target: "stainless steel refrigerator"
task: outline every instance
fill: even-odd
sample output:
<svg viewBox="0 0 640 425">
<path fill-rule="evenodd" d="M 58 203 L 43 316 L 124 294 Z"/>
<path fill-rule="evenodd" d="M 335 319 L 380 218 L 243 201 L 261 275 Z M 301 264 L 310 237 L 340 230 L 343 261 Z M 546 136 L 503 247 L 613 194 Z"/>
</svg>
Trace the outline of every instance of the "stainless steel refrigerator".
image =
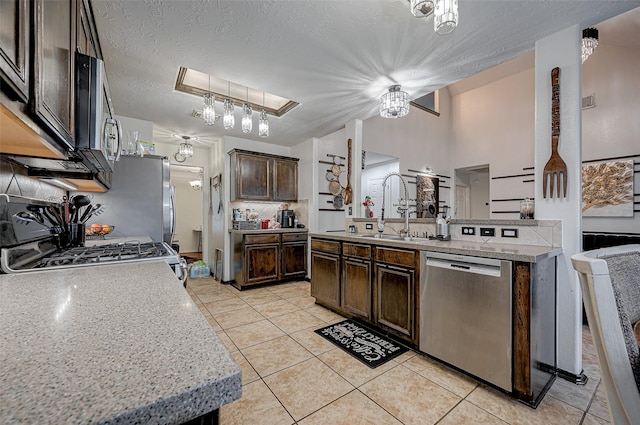
<svg viewBox="0 0 640 425">
<path fill-rule="evenodd" d="M 87 222 L 87 226 L 91 223 L 109 224 L 115 226 L 113 232 L 107 238 L 144 236 L 148 236 L 155 242 L 161 242 L 172 243 L 174 227 L 174 200 L 173 191 L 170 185 L 170 164 L 168 158 L 160 156 L 149 155 L 144 157 L 132 156 L 121 156 L 119 161 L 115 163 L 111 187 L 106 193 L 93 193 L 92 204 L 101 203 L 104 207 L 104 211 L 100 215 L 94 216 Z"/>
</svg>

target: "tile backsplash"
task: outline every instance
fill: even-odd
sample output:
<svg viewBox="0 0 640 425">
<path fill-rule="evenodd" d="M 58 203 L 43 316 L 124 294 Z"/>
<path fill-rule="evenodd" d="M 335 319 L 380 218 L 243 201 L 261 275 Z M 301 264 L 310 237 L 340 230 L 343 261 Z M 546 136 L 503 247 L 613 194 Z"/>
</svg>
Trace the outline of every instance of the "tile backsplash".
<svg viewBox="0 0 640 425">
<path fill-rule="evenodd" d="M 234 208 L 238 208 L 242 211 L 248 209 L 254 212 L 258 213 L 260 219 L 269 219 L 275 222 L 278 209 L 286 209 L 284 203 L 280 203 L 266 202 L 262 203 L 258 202 L 251 202 L 231 201 L 227 210 L 229 213 L 229 220 L 232 219 L 231 215 Z M 308 228 L 309 218 L 309 203 L 307 199 L 287 203 L 289 209 L 293 210 L 296 216 L 299 224 L 303 224 Z"/>
</svg>

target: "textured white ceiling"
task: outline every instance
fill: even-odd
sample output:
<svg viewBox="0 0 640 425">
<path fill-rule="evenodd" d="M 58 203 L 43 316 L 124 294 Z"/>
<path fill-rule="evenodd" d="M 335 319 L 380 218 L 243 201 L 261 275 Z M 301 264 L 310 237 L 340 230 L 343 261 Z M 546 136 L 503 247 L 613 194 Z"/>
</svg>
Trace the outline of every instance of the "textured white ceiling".
<svg viewBox="0 0 640 425">
<path fill-rule="evenodd" d="M 439 36 L 433 32 L 433 18 L 417 19 L 410 14 L 406 0 L 261 0 L 175 1 L 161 0 L 92 0 L 116 114 L 153 122 L 160 135 L 178 133 L 198 136 L 205 143 L 229 135 L 291 146 L 312 137 L 322 137 L 341 128 L 350 120 L 368 118 L 378 113 L 378 97 L 392 84 L 399 84 L 413 99 L 521 55 L 534 48 L 535 41 L 572 25 L 587 27 L 639 6 L 640 1 L 566 0 L 508 0 L 459 0 L 459 26 L 451 35 Z M 218 121 L 212 128 L 190 115 L 193 109 L 201 109 L 201 98 L 173 91 L 179 66 L 186 67 L 295 100 L 301 104 L 282 118 L 270 117 L 271 133 L 267 140 L 257 137 L 257 116 L 254 112 L 254 131 L 249 135 L 241 133 L 237 111 L 235 130 L 225 131 Z M 221 113 L 221 105 L 216 103 L 217 113 Z"/>
</svg>

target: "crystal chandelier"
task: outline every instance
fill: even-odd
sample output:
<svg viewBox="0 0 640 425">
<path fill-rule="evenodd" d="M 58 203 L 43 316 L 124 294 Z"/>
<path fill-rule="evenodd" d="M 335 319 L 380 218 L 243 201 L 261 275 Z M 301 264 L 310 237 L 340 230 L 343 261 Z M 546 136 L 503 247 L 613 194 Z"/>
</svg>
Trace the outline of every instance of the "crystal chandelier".
<svg viewBox="0 0 640 425">
<path fill-rule="evenodd" d="M 211 78 L 209 74 L 209 91 L 204 96 L 203 102 L 204 102 L 202 117 L 206 125 L 214 125 L 215 121 L 215 112 L 214 105 L 215 99 L 211 91 Z"/>
<path fill-rule="evenodd" d="M 458 19 L 458 0 L 407 0 L 410 4 L 411 13 L 418 18 L 424 18 L 434 15 L 434 31 L 440 35 L 445 35 L 450 33 L 457 27 Z"/>
<path fill-rule="evenodd" d="M 582 56 L 582 63 L 584 63 L 587 59 L 594 51 L 598 45 L 598 30 L 595 28 L 588 28 L 583 30 L 582 39 L 582 50 L 581 48 Z"/>
<path fill-rule="evenodd" d="M 223 109 L 224 107 L 223 121 L 223 125 L 225 130 L 233 129 L 235 125 L 234 110 L 234 105 L 230 97 L 230 81 L 229 83 L 228 96 L 226 100 L 225 98 Z"/>
<path fill-rule="evenodd" d="M 380 98 L 380 116 L 386 118 L 399 118 L 409 114 L 409 105 L 408 94 L 405 92 L 400 90 L 400 85 L 394 85 L 389 88 L 389 91 L 383 94 Z"/>
<path fill-rule="evenodd" d="M 187 158 L 192 157 L 193 155 L 193 145 L 188 141 L 192 139 L 190 136 L 182 135 L 184 136 L 180 136 L 183 140 L 184 141 L 180 143 L 178 150 L 178 154 L 182 155 Z"/>
<path fill-rule="evenodd" d="M 247 89 L 247 102 L 244 103 L 242 107 L 242 129 L 243 133 L 250 133 L 252 130 L 252 114 L 253 112 L 251 107 L 248 102 L 248 86 Z"/>
<path fill-rule="evenodd" d="M 458 0 L 435 0 L 434 23 L 434 29 L 437 34 L 444 35 L 451 33 L 457 27 L 458 19 Z"/>
<path fill-rule="evenodd" d="M 269 136 L 269 123 L 264 106 L 264 99 L 265 95 L 263 91 L 263 100 L 262 104 L 263 108 L 260 113 L 259 120 L 259 126 L 258 128 L 259 136 L 264 138 Z"/>
</svg>

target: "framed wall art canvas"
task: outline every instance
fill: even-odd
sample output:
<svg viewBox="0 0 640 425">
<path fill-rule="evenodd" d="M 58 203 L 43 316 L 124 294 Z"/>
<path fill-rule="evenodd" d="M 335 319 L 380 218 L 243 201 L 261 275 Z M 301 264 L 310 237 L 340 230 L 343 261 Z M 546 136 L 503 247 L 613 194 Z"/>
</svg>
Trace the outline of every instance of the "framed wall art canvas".
<svg viewBox="0 0 640 425">
<path fill-rule="evenodd" d="M 634 173 L 633 159 L 625 161 L 614 161 L 591 164 L 583 164 L 582 169 L 582 217 L 633 217 L 634 211 L 633 193 Z"/>
</svg>

